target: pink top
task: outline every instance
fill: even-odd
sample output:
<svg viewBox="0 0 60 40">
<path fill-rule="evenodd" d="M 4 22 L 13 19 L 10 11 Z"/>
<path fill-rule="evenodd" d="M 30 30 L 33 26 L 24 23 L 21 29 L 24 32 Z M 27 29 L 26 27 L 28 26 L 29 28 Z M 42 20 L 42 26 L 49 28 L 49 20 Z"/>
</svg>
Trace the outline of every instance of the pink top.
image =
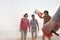
<svg viewBox="0 0 60 40">
<path fill-rule="evenodd" d="M 22 18 L 20 24 L 20 29 L 24 30 L 28 30 L 27 29 L 30 25 L 29 20 L 26 18 Z"/>
</svg>

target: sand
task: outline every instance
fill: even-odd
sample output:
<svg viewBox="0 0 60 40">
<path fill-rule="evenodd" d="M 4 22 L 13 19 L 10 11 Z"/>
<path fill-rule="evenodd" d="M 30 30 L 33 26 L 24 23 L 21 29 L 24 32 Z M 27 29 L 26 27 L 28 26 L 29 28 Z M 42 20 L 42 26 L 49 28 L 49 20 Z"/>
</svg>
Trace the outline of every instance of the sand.
<svg viewBox="0 0 60 40">
<path fill-rule="evenodd" d="M 20 40 L 20 38 L 16 38 L 13 37 L 9 38 L 0 38 L 0 40 Z M 60 35 L 59 37 L 55 35 L 52 37 L 52 40 L 60 40 Z M 42 36 L 40 36 L 36 39 L 38 40 L 42 40 Z M 31 40 L 31 38 L 27 38 L 27 40 Z M 44 40 L 49 40 L 47 38 Z"/>
<path fill-rule="evenodd" d="M 54 35 L 51 40 L 60 40 L 60 35 L 59 37 L 55 35 Z M 41 36 L 36 39 L 38 40 L 42 40 L 42 36 Z M 27 38 L 27 40 L 31 40 L 31 38 Z M 14 40 L 21 40 L 17 38 L 17 39 Z M 46 37 L 45 40 L 48 40 Z"/>
</svg>

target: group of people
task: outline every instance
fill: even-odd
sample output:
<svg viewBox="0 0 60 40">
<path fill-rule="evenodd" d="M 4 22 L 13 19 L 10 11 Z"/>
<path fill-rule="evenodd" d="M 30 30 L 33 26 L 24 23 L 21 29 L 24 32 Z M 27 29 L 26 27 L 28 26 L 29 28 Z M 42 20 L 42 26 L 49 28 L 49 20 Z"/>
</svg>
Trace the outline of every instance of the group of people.
<svg viewBox="0 0 60 40">
<path fill-rule="evenodd" d="M 29 32 L 31 32 L 32 36 L 32 40 L 36 40 L 37 36 L 37 29 L 39 32 L 39 24 L 37 19 L 36 19 L 34 14 L 31 15 L 32 19 L 29 21 L 30 20 L 26 18 L 28 18 L 28 13 L 25 13 L 23 18 L 21 19 L 20 26 L 21 36 L 21 40 L 26 40 L 27 30 L 29 27 Z M 44 15 L 43 17 L 41 13 L 36 14 L 41 18 L 44 19 L 44 24 L 43 25 L 48 22 L 51 18 L 51 16 L 49 16 L 49 12 L 46 10 L 44 11 Z M 42 40 L 45 40 L 45 36 L 43 34 Z M 51 40 L 51 38 L 47 38 L 50 40 Z"/>
<path fill-rule="evenodd" d="M 43 32 L 43 37 L 42 37 L 42 40 L 45 40 L 45 37 L 47 37 L 48 38 L 48 40 L 51 40 L 52 34 L 53 32 L 56 32 L 60 28 L 60 5 L 56 13 L 55 13 L 55 15 L 51 18 L 51 16 L 49 16 L 49 12 L 46 10 L 44 11 L 44 16 L 41 16 L 42 15 L 42 13 L 38 13 L 37 15 L 41 18 L 44 19 L 44 24 L 43 24 L 42 32 Z M 35 15 L 31 15 L 32 18 L 31 21 L 29 22 L 29 19 L 27 19 L 28 18 L 28 13 L 24 14 L 24 17 L 21 19 L 21 22 L 20 22 L 21 40 L 26 40 L 27 30 L 29 28 L 29 31 L 31 31 L 31 34 L 32 34 L 32 40 L 36 40 L 37 37 L 37 27 L 39 32 L 39 25 L 37 19 L 35 19 Z M 52 31 L 54 31 L 52 32 Z"/>
<path fill-rule="evenodd" d="M 32 35 L 32 40 L 33 40 L 34 34 L 35 32 L 35 40 L 37 37 L 37 26 L 39 31 L 39 25 L 37 19 L 35 19 L 35 15 L 31 15 L 32 19 L 29 23 L 29 19 L 27 19 L 28 15 L 27 13 L 23 16 L 25 17 L 21 19 L 20 27 L 21 33 L 21 40 L 26 40 L 27 30 L 29 27 L 29 33 L 31 31 Z M 30 30 L 30 29 L 31 29 L 31 30 Z"/>
</svg>

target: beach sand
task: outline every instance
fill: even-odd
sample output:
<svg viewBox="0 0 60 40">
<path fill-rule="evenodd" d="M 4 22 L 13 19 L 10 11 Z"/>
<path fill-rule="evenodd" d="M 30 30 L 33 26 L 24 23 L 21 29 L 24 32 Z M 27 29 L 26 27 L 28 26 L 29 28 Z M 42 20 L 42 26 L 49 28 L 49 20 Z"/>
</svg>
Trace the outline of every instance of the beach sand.
<svg viewBox="0 0 60 40">
<path fill-rule="evenodd" d="M 54 35 L 52 38 L 52 40 L 60 40 L 60 36 L 58 36 Z M 42 36 L 41 36 L 36 39 L 38 40 L 42 40 Z M 31 40 L 31 38 L 27 38 L 27 40 Z M 18 38 L 14 39 L 17 40 L 21 40 Z M 48 40 L 46 37 L 45 40 Z"/>
<path fill-rule="evenodd" d="M 19 37 L 15 38 L 16 37 L 5 38 L 1 38 L 0 36 L 0 40 L 20 40 L 20 38 Z M 52 40 L 60 40 L 60 36 L 53 35 Z M 38 36 L 37 40 L 42 40 L 42 36 Z M 31 38 L 27 38 L 27 40 L 31 40 Z M 46 40 L 48 40 L 47 37 Z"/>
<path fill-rule="evenodd" d="M 20 40 L 20 38 L 21 40 L 20 35 L 21 37 L 20 32 L 0 32 L 0 40 Z M 60 40 L 60 36 L 53 35 L 52 40 Z M 38 40 L 42 40 L 42 36 L 39 36 L 38 34 L 37 39 Z M 27 40 L 31 40 L 31 37 L 27 37 Z M 46 40 L 48 40 L 47 37 Z M 59 35 L 60 35 L 60 34 L 59 33 Z M 31 35 L 30 34 L 30 36 L 31 36 Z"/>
</svg>

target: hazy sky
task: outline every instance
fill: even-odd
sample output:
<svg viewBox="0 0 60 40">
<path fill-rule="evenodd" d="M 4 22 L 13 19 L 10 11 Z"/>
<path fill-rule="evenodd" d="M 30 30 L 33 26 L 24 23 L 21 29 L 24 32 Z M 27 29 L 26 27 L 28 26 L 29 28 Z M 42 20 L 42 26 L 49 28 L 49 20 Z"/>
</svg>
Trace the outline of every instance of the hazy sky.
<svg viewBox="0 0 60 40">
<path fill-rule="evenodd" d="M 19 30 L 19 22 L 20 22 L 20 20 L 23 17 L 24 13 L 26 13 L 27 12 L 29 14 L 29 17 L 31 19 L 30 15 L 33 14 L 33 13 L 35 9 L 37 9 L 40 10 L 42 13 L 44 10 L 48 10 L 49 11 L 50 16 L 53 16 L 59 6 L 59 3 L 60 3 L 59 0 L 0 0 L 0 31 L 5 31 L 5 30 L 8 30 L 9 31 L 9 30 L 15 30 L 16 31 L 16 30 Z M 38 21 L 39 21 L 40 26 L 42 26 L 43 23 L 41 22 L 43 20 L 39 19 L 39 17 L 36 15 L 36 19 L 39 19 Z M 40 20 L 41 20 L 41 21 Z M 41 23 L 40 22 L 41 22 Z M 42 24 L 41 23 L 42 23 Z"/>
</svg>

